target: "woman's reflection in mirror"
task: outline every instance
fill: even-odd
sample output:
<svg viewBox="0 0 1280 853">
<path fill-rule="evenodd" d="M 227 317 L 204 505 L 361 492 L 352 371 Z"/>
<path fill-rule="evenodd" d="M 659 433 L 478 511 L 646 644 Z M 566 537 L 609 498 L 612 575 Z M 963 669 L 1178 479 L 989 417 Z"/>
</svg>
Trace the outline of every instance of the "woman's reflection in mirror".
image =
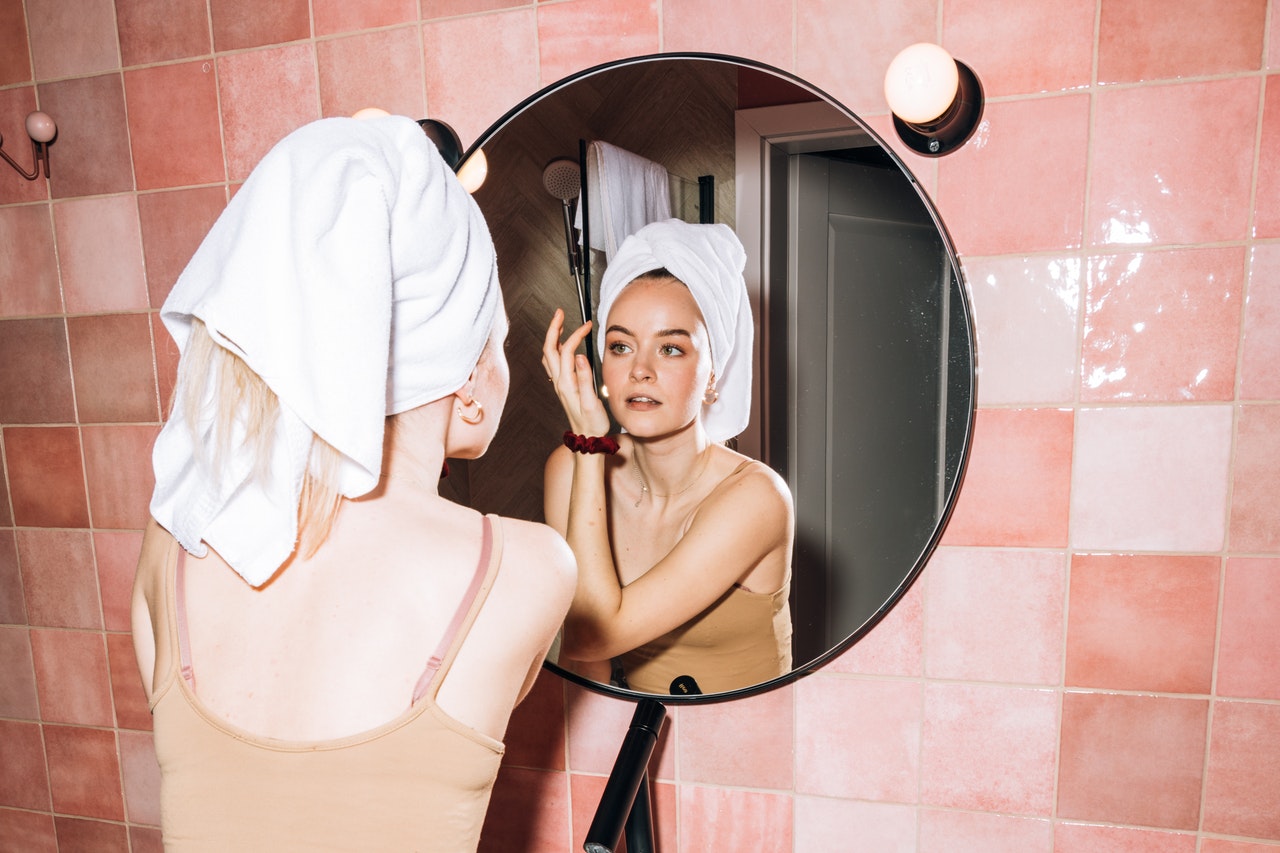
<svg viewBox="0 0 1280 853">
<path fill-rule="evenodd" d="M 570 423 L 565 445 L 553 451 L 546 465 L 545 508 L 547 522 L 565 536 L 579 563 L 578 587 L 565 624 L 557 664 L 587 677 L 648 693 L 721 692 L 752 686 L 791 671 L 790 573 L 794 519 L 792 499 L 785 482 L 767 466 L 724 446 L 746 426 L 750 405 L 752 321 L 743 275 L 744 247 L 728 225 L 693 225 L 670 219 L 644 227 L 625 241 L 603 275 L 596 340 L 608 410 L 597 392 L 586 356 L 575 352 L 591 327 L 586 324 L 564 337 L 564 312 L 556 311 L 547 332 L 542 360 Z M 610 412 L 622 432 L 609 438 Z"/>
</svg>

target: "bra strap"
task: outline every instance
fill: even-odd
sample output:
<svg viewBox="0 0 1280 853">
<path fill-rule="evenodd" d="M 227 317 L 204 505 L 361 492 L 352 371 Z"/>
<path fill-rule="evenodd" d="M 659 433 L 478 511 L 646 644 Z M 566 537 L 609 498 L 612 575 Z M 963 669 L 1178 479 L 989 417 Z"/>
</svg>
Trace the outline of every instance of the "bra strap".
<svg viewBox="0 0 1280 853">
<path fill-rule="evenodd" d="M 194 670 L 192 664 L 185 603 L 185 563 L 186 551 L 179 545 L 175 577 L 175 618 L 177 631 L 181 674 L 194 692 L 195 686 Z"/>
<path fill-rule="evenodd" d="M 482 515 L 482 545 L 480 557 L 471 582 L 456 610 L 454 616 L 429 660 L 414 689 L 413 702 L 416 703 L 427 691 L 452 647 L 459 630 L 469 614 L 487 576 L 493 548 L 493 534 L 490 517 Z"/>
</svg>

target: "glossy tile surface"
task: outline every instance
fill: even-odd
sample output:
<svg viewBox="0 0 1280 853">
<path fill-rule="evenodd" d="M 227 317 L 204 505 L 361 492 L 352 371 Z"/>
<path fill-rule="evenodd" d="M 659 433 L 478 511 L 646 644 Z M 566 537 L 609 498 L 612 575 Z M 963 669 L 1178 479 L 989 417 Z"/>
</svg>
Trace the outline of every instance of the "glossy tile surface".
<svg viewBox="0 0 1280 853">
<path fill-rule="evenodd" d="M 1250 189 L 1259 92 L 1257 78 L 1240 78 L 1102 91 L 1096 98 L 1086 233 L 1088 244 L 1113 246 L 1196 243 L 1244 239 L 1248 229 Z M 1170 116 L 1196 115 L 1197 121 L 1180 123 L 1176 132 L 1168 132 Z"/>
<path fill-rule="evenodd" d="M 793 68 L 790 32 L 794 4 L 788 0 L 748 0 L 734 4 L 731 14 L 726 14 L 726 7 L 715 0 L 685 0 L 677 3 L 664 4 L 662 22 L 662 50 L 666 52 L 687 51 L 707 52 L 749 57 L 781 69 Z"/>
<path fill-rule="evenodd" d="M 1052 827 L 1049 820 L 988 814 L 921 809 L 919 853 L 1048 853 L 1053 850 Z"/>
<path fill-rule="evenodd" d="M 61 3 L 56 0 L 25 0 L 27 28 L 36 80 L 42 80 L 95 73 L 119 68 L 119 55 L 114 32 L 114 13 L 112 0 L 83 0 L 74 4 Z"/>
<path fill-rule="evenodd" d="M 1158 555 L 1078 554 L 1072 557 L 1065 682 L 1067 686 L 1139 691 L 1207 694 L 1211 688 L 1221 560 L 1215 557 Z"/>
<path fill-rule="evenodd" d="M 794 700 L 792 688 L 785 688 L 732 702 L 682 708 L 679 765 L 679 777 L 682 781 L 758 788 L 789 789 L 793 788 L 794 746 L 788 739 L 766 735 L 790 731 L 794 729 Z"/>
<path fill-rule="evenodd" d="M 1067 823 L 1060 823 L 1055 827 L 1054 850 L 1058 853 L 1196 853 L 1196 836 L 1189 833 L 1176 833 L 1129 828 Z"/>
<path fill-rule="evenodd" d="M 1089 260 L 1081 370 L 1081 399 L 1089 401 L 1229 401 L 1234 393 L 1245 264 L 1243 248 L 1110 255 Z"/>
<path fill-rule="evenodd" d="M 1280 400 L 1280 243 L 1258 244 L 1252 249 L 1247 287 L 1239 387 L 1240 398 L 1247 400 Z"/>
<path fill-rule="evenodd" d="M 319 117 L 317 84 L 314 51 L 310 45 L 298 44 L 222 56 L 216 61 L 228 178 L 234 181 L 242 181 L 270 148 L 295 128 Z M 272 86 L 259 85 L 264 77 L 273 80 Z"/>
<path fill-rule="evenodd" d="M 422 64 L 423 60 L 418 29 L 404 27 L 319 42 L 316 48 L 322 116 L 348 116 L 365 107 L 376 106 L 394 114 L 419 118 L 426 117 Z"/>
<path fill-rule="evenodd" d="M 156 422 L 159 418 L 149 315 L 138 313 L 68 318 L 67 329 L 75 386 L 78 419 L 82 423 Z"/>
<path fill-rule="evenodd" d="M 1280 404 L 1242 406 L 1238 413 L 1237 442 L 1230 519 L 1230 540 L 1232 550 L 1238 553 L 1280 552 L 1280 513 L 1275 512 L 1280 500 L 1280 482 L 1275 475 L 1280 469 Z"/>
<path fill-rule="evenodd" d="M 49 776 L 54 812 L 119 821 L 124 817 L 119 765 L 114 731 L 83 727 L 50 725 L 43 728 L 49 767 Z"/>
<path fill-rule="evenodd" d="M 1232 420 L 1231 406 L 1219 405 L 1090 409 L 1077 412 L 1075 461 L 1071 497 L 1071 543 L 1075 548 L 1174 551 L 1215 551 L 1222 548 L 1228 483 Z"/>
<path fill-rule="evenodd" d="M 126 67 L 156 62 L 180 59 L 208 54 L 211 49 L 207 4 L 204 0 L 116 0 L 115 7 L 122 62 Z"/>
<path fill-rule="evenodd" d="M 360 3 L 350 3 L 343 0 L 312 0 L 311 6 L 316 36 L 392 26 L 418 20 L 418 0 L 370 0 Z"/>
<path fill-rule="evenodd" d="M 916 808 L 912 806 L 800 796 L 795 801 L 794 836 L 796 850 L 838 850 L 856 838 L 859 845 L 884 853 L 913 853 L 916 849 L 917 825 Z"/>
<path fill-rule="evenodd" d="M 113 725 L 113 711 L 104 637 L 101 632 L 54 629 L 32 629 L 31 634 L 32 655 L 40 702 L 42 720 L 46 723 L 62 723 L 104 727 Z"/>
<path fill-rule="evenodd" d="M 1254 222 L 1254 237 L 1280 237 L 1280 85 L 1276 85 L 1276 76 L 1267 77 L 1264 105 L 1261 118 L 1262 134 L 1255 201 Z M 1273 16 L 1273 34 L 1279 30 L 1274 20 L 1280 20 L 1280 16 Z M 1280 50 L 1273 35 L 1272 50 Z"/>
<path fill-rule="evenodd" d="M 968 262 L 964 269 L 973 305 L 978 354 L 978 405 L 1065 405 L 1074 401 L 1078 373 L 1077 344 L 1083 273 L 1080 258 L 1036 256 L 985 258 Z"/>
<path fill-rule="evenodd" d="M 42 427 L 20 428 L 10 427 L 3 430 L 3 436 L 14 522 L 20 526 L 47 527 L 86 527 L 89 521 L 78 431 L 72 427 Z"/>
<path fill-rule="evenodd" d="M 694 786 L 682 786 L 679 797 L 680 821 L 680 848 L 686 850 L 706 850 L 722 845 L 732 849 L 758 851 L 762 853 L 787 853 L 793 849 L 793 831 L 790 799 L 780 794 Z"/>
<path fill-rule="evenodd" d="M 1216 690 L 1217 695 L 1280 699 L 1280 620 L 1275 620 L 1275 603 L 1280 600 L 1280 558 L 1235 558 L 1227 561 L 1222 610 L 1218 678 Z"/>
<path fill-rule="evenodd" d="M 650 0 L 575 0 L 558 4 L 539 4 L 537 16 L 538 56 L 542 83 L 548 84 L 576 71 L 616 59 L 653 53 L 659 50 L 657 6 Z M 599 39 L 598 34 L 605 31 L 611 32 L 610 39 Z"/>
<path fill-rule="evenodd" d="M 1273 807 L 1275 800 L 1275 781 L 1280 771 L 1280 705 L 1221 701 L 1214 706 L 1214 725 L 1210 741 L 1204 812 L 1204 828 L 1211 832 L 1264 839 L 1280 839 L 1280 812 Z"/>
<path fill-rule="evenodd" d="M 67 628 L 102 629 L 102 622 L 91 535 L 85 530 L 76 530 L 28 528 L 15 531 L 18 556 L 22 567 L 22 588 L 26 604 L 27 624 L 33 626 Z"/>
<path fill-rule="evenodd" d="M 1018 94 L 1067 91 L 1089 86 L 1091 76 L 1094 0 L 1069 0 L 1059 3 L 1027 3 L 1016 0 L 950 0 L 945 7 L 942 44 L 959 60 L 971 66 L 980 77 L 985 95 L 989 98 Z"/>
<path fill-rule="evenodd" d="M 1097 75 L 1099 83 L 1127 83 L 1146 80 L 1199 76 L 1257 70 L 1261 67 L 1267 0 L 1175 0 L 1171 3 L 1152 0 L 1128 0 L 1121 3 L 1101 3 Z"/>
<path fill-rule="evenodd" d="M 949 549 L 934 556 L 929 565 L 925 596 L 925 674 L 931 678 L 1050 685 L 1059 683 L 1062 670 L 1062 639 L 1066 586 L 1066 559 L 1061 553 L 1051 551 L 983 549 Z M 1020 637 L 1019 645 L 1011 649 L 1006 639 L 1012 635 Z"/>
<path fill-rule="evenodd" d="M 288 42 L 306 38 L 311 35 L 310 12 L 308 0 L 281 0 L 266 7 L 247 0 L 208 0 L 215 50 L 230 51 Z"/>
<path fill-rule="evenodd" d="M 1057 812 L 1060 817 L 1091 821 L 1195 830 L 1198 824 L 1208 702 L 1204 700 L 1127 695 L 1067 693 L 1063 698 L 1062 740 Z"/>
<path fill-rule="evenodd" d="M 132 195 L 116 195 L 59 202 L 53 208 L 65 302 L 69 313 L 85 313 L 142 310 L 148 307 L 136 202 Z"/>
<path fill-rule="evenodd" d="M 8 274 L 6 286 L 0 289 L 0 318 L 60 313 L 62 307 L 53 237 L 53 229 L 49 206 L 44 203 L 12 207 L 0 207 L 0 236 L 6 243 L 6 263 Z"/>
<path fill-rule="evenodd" d="M 218 95 L 213 63 L 207 60 L 146 68 L 124 73 L 124 83 L 129 109 L 128 123 L 136 184 L 139 191 L 225 181 L 226 175 L 218 117 Z M 177 101 L 172 97 L 175 91 L 184 92 L 183 98 Z"/>
<path fill-rule="evenodd" d="M 31 423 L 68 423 L 74 420 L 74 400 L 65 321 L 53 318 L 0 320 L 0 423 L 16 424 Z"/>
</svg>

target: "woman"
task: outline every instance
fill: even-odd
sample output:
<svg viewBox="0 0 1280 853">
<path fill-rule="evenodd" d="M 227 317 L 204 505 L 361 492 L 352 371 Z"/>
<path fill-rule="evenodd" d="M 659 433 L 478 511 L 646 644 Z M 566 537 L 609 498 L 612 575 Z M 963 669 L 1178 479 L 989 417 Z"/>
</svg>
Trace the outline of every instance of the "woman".
<svg viewBox="0 0 1280 853">
<path fill-rule="evenodd" d="M 574 669 L 604 681 L 612 660 L 615 682 L 646 693 L 717 692 L 750 686 L 791 670 L 789 592 L 794 509 L 786 484 L 769 468 L 723 445 L 746 426 L 750 393 L 751 319 L 743 278 L 744 252 L 734 233 L 725 225 L 693 225 L 673 220 L 648 225 L 626 240 L 602 277 L 597 344 L 610 412 L 625 434 L 609 437 L 610 416 L 597 395 L 587 357 L 575 353 L 591 327 L 584 324 L 562 341 L 564 314 L 557 310 L 546 335 L 543 361 L 570 422 L 565 446 L 553 452 L 546 466 L 545 505 L 547 522 L 565 536 L 579 564 L 578 585 L 564 630 L 561 656 L 588 664 Z"/>
<path fill-rule="evenodd" d="M 491 240 L 478 209 L 412 119 L 325 119 L 297 130 L 273 149 L 244 183 L 182 274 L 161 314 L 182 349 L 174 412 L 155 443 L 156 488 L 134 589 L 135 650 L 153 713 L 165 846 L 172 850 L 475 850 L 511 712 L 530 687 L 572 597 L 575 566 L 561 538 L 543 525 L 480 515 L 437 495 L 444 459 L 481 456 L 495 433 L 510 381 L 502 344 L 507 330 Z"/>
</svg>

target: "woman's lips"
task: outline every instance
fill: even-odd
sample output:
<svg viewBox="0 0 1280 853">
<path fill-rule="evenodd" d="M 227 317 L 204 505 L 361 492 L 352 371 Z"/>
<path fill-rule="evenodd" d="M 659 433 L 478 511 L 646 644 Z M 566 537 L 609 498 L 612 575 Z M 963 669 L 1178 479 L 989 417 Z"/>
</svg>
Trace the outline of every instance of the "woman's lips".
<svg viewBox="0 0 1280 853">
<path fill-rule="evenodd" d="M 627 408 L 634 411 L 648 411 L 657 408 L 661 403 L 647 396 L 638 395 L 627 398 L 626 403 Z"/>
</svg>

